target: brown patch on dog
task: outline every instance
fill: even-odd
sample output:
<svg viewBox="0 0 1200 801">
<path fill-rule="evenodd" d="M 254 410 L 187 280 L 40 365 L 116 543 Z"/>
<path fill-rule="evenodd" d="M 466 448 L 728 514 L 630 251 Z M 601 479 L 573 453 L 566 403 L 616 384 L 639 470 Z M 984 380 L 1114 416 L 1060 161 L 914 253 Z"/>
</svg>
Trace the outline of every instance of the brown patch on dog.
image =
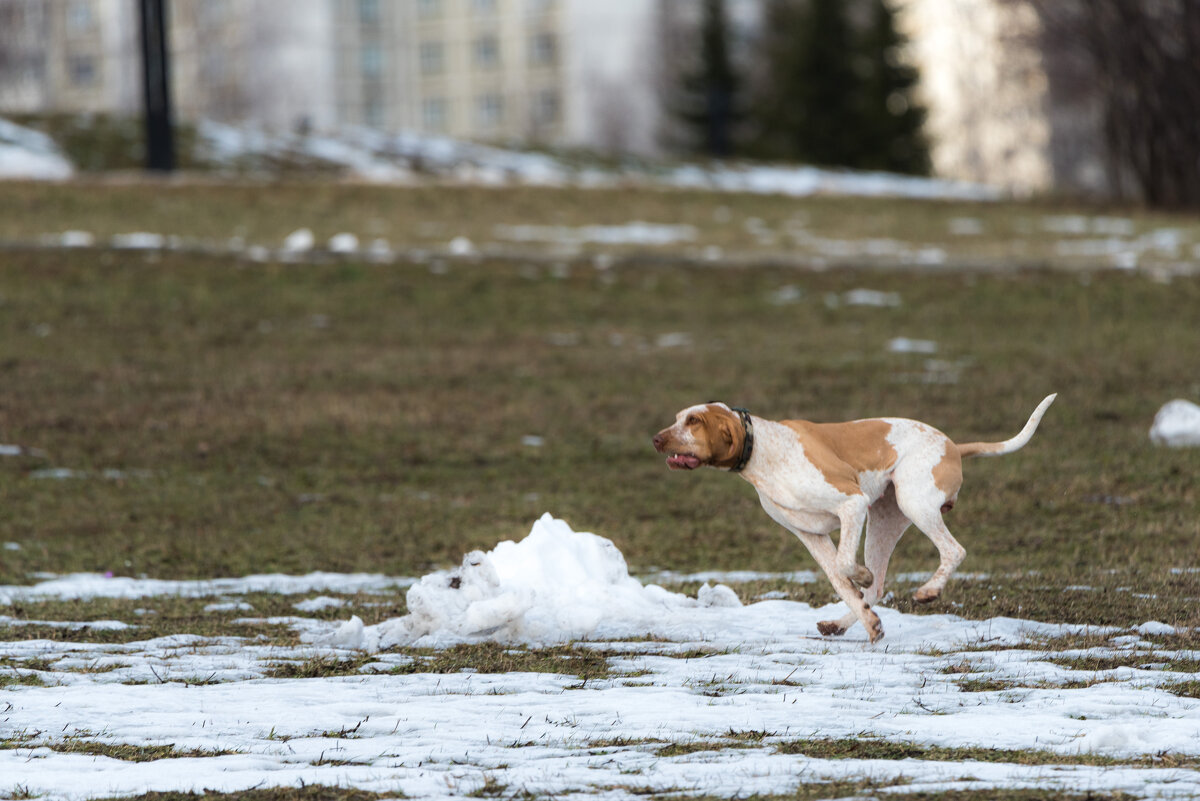
<svg viewBox="0 0 1200 801">
<path fill-rule="evenodd" d="M 846 629 L 838 624 L 836 621 L 821 621 L 816 624 L 821 635 L 828 636 L 839 636 L 845 633 Z"/>
<path fill-rule="evenodd" d="M 947 441 L 943 457 L 939 463 L 932 468 L 932 475 L 935 485 L 943 494 L 947 500 L 948 506 L 952 507 L 956 496 L 962 484 L 962 458 L 957 447 L 952 443 Z M 944 507 L 942 511 L 948 511 Z"/>
<path fill-rule="evenodd" d="M 799 435 L 806 457 L 817 468 L 828 483 L 844 494 L 852 495 L 861 493 L 858 481 L 859 474 L 865 471 L 886 471 L 895 464 L 898 454 L 886 438 L 892 427 L 890 423 L 882 420 L 864 420 L 841 423 L 818 424 L 800 420 L 780 421 Z"/>
</svg>

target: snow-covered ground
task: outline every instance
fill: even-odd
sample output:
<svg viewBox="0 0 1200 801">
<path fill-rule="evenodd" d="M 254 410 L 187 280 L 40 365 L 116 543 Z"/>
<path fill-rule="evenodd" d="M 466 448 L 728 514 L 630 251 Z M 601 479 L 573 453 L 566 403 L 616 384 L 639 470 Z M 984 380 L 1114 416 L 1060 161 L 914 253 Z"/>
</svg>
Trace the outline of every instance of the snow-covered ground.
<svg viewBox="0 0 1200 801">
<path fill-rule="evenodd" d="M 786 792 L 803 783 L 849 778 L 901 783 L 890 791 L 1033 787 L 1179 798 L 1200 796 L 1200 771 L 1123 763 L 1100 767 L 1071 764 L 1071 754 L 1092 753 L 1127 761 L 1164 753 L 1200 756 L 1200 700 L 1170 694 L 1163 685 L 1182 676 L 1164 669 L 1154 641 L 1174 630 L 1153 622 L 1113 637 L 1105 648 L 1066 650 L 1046 639 L 1079 634 L 1080 627 L 999 618 L 977 622 L 946 615 L 910 616 L 879 607 L 887 636 L 873 647 L 856 628 L 839 640 L 817 636 L 815 622 L 839 612 L 776 599 L 743 604 L 718 585 L 694 600 L 632 579 L 612 542 L 546 517 L 524 541 L 469 554 L 461 567 L 413 581 L 364 576 L 255 577 L 218 582 L 159 582 L 75 576 L 0 591 L 6 599 L 135 597 L 151 609 L 158 593 L 231 598 L 250 590 L 289 593 L 302 605 L 315 594 L 349 589 L 386 593 L 409 584 L 409 616 L 373 628 L 297 617 L 286 619 L 313 644 L 282 647 L 234 637 L 173 636 L 118 646 L 39 640 L 0 643 L 0 677 L 37 675 L 44 685 L 10 684 L 0 697 L 0 794 L 75 799 L 163 790 L 224 790 L 320 783 L 426 798 L 462 797 L 489 787 L 566 797 L 618 797 L 645 791 L 723 795 Z M 566 642 L 604 651 L 614 672 L 604 679 L 542 673 L 388 673 L 425 658 L 424 653 L 393 649 L 372 654 L 349 676 L 306 679 L 266 678 L 274 664 L 322 657 L 351 660 L 402 629 L 404 642 L 433 646 L 495 638 L 512 644 Z M 931 746 L 1045 750 L 1061 756 L 1062 764 L 1022 765 L 1008 762 L 811 758 L 779 749 L 781 742 L 869 737 Z M 189 756 L 136 762 L 53 749 L 81 741 L 145 746 L 171 744 Z M 1096 672 L 1070 670 L 1048 661 L 1050 656 L 1110 656 L 1137 650 L 1139 666 Z M 705 578 L 734 584 L 745 575 L 711 573 Z M 997 682 L 994 689 L 963 687 L 972 678 Z"/>
<path fill-rule="evenodd" d="M 517 184 L 550 186 L 609 187 L 636 184 L 676 188 L 805 196 L 823 194 L 967 200 L 995 200 L 1002 196 L 1000 190 L 978 184 L 884 173 L 769 165 L 653 166 L 634 164 L 616 168 L 586 167 L 550 154 L 461 141 L 445 137 L 407 132 L 392 134 L 354 127 L 333 135 L 278 134 L 251 127 L 204 121 L 197 124 L 198 158 L 220 169 L 247 171 L 279 169 L 280 165 L 328 170 L 365 181 L 405 184 L 418 175 L 430 175 L 475 184 Z M 69 178 L 71 166 L 46 135 L 0 119 L 0 178 Z"/>
<path fill-rule="evenodd" d="M 60 180 L 70 177 L 73 172 L 72 166 L 59 150 L 50 137 L 0 118 L 0 179 L 21 179 Z"/>
</svg>

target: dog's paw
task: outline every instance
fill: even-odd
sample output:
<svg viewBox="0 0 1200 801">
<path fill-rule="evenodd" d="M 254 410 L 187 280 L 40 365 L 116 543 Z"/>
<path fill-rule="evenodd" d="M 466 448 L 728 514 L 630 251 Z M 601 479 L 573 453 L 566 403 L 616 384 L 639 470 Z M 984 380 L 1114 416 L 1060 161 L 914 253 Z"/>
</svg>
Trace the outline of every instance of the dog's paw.
<svg viewBox="0 0 1200 801">
<path fill-rule="evenodd" d="M 942 590 L 933 588 L 921 587 L 913 595 L 913 600 L 918 603 L 923 604 L 931 603 L 939 598 Z"/>
<path fill-rule="evenodd" d="M 869 612 L 863 623 L 866 629 L 871 643 L 876 643 L 882 638 L 884 633 L 881 622 L 877 615 Z"/>
<path fill-rule="evenodd" d="M 820 633 L 825 636 L 839 636 L 845 633 L 846 629 L 838 621 L 830 620 L 818 622 L 817 626 Z"/>
<path fill-rule="evenodd" d="M 863 589 L 869 588 L 874 582 L 874 577 L 872 572 L 866 567 L 858 564 L 852 574 L 848 576 L 855 585 Z"/>
</svg>

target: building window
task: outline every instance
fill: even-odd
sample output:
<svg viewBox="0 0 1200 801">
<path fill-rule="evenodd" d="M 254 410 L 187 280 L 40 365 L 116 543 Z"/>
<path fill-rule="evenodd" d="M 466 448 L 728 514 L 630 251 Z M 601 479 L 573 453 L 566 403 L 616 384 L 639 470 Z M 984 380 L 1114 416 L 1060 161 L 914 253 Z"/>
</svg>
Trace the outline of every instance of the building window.
<svg viewBox="0 0 1200 801">
<path fill-rule="evenodd" d="M 483 94 L 477 97 L 476 106 L 476 117 L 477 127 L 483 130 L 489 130 L 497 128 L 503 122 L 504 112 L 504 106 L 503 97 L 497 93 L 492 92 Z"/>
<path fill-rule="evenodd" d="M 475 15 L 482 16 L 494 16 L 497 12 L 497 0 L 472 0 L 472 10 Z"/>
<path fill-rule="evenodd" d="M 422 104 L 422 120 L 424 129 L 429 132 L 443 132 L 447 130 L 448 124 L 448 105 L 446 99 L 441 97 L 426 98 Z"/>
<path fill-rule="evenodd" d="M 528 0 L 527 7 L 527 12 L 530 17 L 535 17 L 542 16 L 548 13 L 552 10 L 554 0 Z"/>
<path fill-rule="evenodd" d="M 94 85 L 96 81 L 96 66 L 95 59 L 90 56 L 71 56 L 68 60 L 68 72 L 71 85 L 78 87 L 89 87 Z"/>
<path fill-rule="evenodd" d="M 555 124 L 559 121 L 561 110 L 560 96 L 557 90 L 551 89 L 545 89 L 536 93 L 533 98 L 532 109 L 532 120 L 535 126 L 547 126 Z"/>
<path fill-rule="evenodd" d="M 418 53 L 420 74 L 427 75 L 439 74 L 445 70 L 445 50 L 442 42 L 434 41 L 420 42 Z"/>
<path fill-rule="evenodd" d="M 379 24 L 381 17 L 379 0 L 358 0 L 358 13 L 359 23 L 364 27 L 371 27 Z"/>
<path fill-rule="evenodd" d="M 544 32 L 535 34 L 530 41 L 530 64 L 537 66 L 553 65 L 557 60 L 557 37 L 552 33 Z"/>
<path fill-rule="evenodd" d="M 428 19 L 438 17 L 441 13 L 441 4 L 440 0 L 418 0 L 417 10 L 419 18 Z"/>
<path fill-rule="evenodd" d="M 383 53 L 381 47 L 377 44 L 372 43 L 363 45 L 360 54 L 360 65 L 363 76 L 369 78 L 379 78 L 383 72 Z"/>
<path fill-rule="evenodd" d="M 500 47 L 498 37 L 491 34 L 478 37 L 473 43 L 474 61 L 475 67 L 489 69 L 497 67 L 500 62 Z"/>
</svg>

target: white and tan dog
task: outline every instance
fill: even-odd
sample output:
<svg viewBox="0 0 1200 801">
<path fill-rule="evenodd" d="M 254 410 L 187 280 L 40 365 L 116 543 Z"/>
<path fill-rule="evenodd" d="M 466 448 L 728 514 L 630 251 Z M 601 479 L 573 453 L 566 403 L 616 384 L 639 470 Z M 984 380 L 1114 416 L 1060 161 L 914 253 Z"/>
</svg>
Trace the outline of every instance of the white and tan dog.
<svg viewBox="0 0 1200 801">
<path fill-rule="evenodd" d="M 706 465 L 738 473 L 756 488 L 766 513 L 802 540 L 851 611 L 841 619 L 819 622 L 818 628 L 823 635 L 841 635 L 857 620 L 862 622 L 872 643 L 884 636 L 880 620 L 870 608 L 882 595 L 888 562 L 898 540 L 913 523 L 938 547 L 940 566 L 913 597 L 920 603 L 937 599 L 950 576 L 966 554 L 947 528 L 941 515 L 953 507 L 962 483 L 961 458 L 978 455 L 1000 455 L 1015 452 L 1029 441 L 1056 395 L 1049 395 L 1039 404 L 1019 434 L 1005 442 L 956 444 L 943 433 L 923 423 L 901 418 L 878 418 L 821 424 L 798 420 L 770 421 L 715 401 L 679 411 L 674 424 L 658 433 L 652 441 L 657 451 L 666 454 L 669 468 L 689 470 Z M 863 566 L 855 562 L 864 524 L 866 528 Z M 836 549 L 829 535 L 840 528 L 840 538 Z"/>
</svg>

